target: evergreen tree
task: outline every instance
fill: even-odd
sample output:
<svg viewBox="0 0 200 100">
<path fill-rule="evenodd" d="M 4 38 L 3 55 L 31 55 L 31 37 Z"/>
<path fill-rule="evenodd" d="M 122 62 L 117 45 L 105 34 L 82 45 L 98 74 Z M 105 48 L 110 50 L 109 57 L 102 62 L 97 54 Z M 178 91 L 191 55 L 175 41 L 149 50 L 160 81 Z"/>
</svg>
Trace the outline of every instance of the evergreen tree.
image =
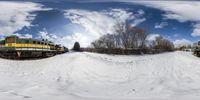
<svg viewBox="0 0 200 100">
<path fill-rule="evenodd" d="M 75 42 L 74 45 L 73 50 L 78 51 L 80 51 L 80 46 L 79 42 Z"/>
</svg>

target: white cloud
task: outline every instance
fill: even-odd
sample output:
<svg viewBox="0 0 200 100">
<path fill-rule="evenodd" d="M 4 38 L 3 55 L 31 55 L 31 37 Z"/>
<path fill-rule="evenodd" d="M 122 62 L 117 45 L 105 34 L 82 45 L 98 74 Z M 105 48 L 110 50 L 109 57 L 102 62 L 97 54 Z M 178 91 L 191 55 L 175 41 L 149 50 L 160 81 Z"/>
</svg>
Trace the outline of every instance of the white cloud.
<svg viewBox="0 0 200 100">
<path fill-rule="evenodd" d="M 29 38 L 33 38 L 32 34 L 25 34 L 24 37 Z"/>
<path fill-rule="evenodd" d="M 162 23 L 157 23 L 155 24 L 155 28 L 162 28 L 168 25 L 168 23 L 166 22 L 160 22 Z"/>
<path fill-rule="evenodd" d="M 75 33 L 71 35 L 67 35 L 63 37 L 57 37 L 57 40 L 54 39 L 55 42 L 63 45 L 67 47 L 72 48 L 75 42 L 79 42 L 82 47 L 84 46 L 84 47 L 88 46 L 88 42 L 89 43 L 92 41 L 87 39 L 89 39 L 88 36 L 81 33 Z"/>
<path fill-rule="evenodd" d="M 200 23 L 195 25 L 194 24 L 194 29 L 192 33 L 192 36 L 196 37 L 194 36 L 200 36 Z"/>
<path fill-rule="evenodd" d="M 141 23 L 147 20 L 145 19 L 147 18 L 139 18 L 141 19 L 136 19 L 132 22 L 132 26 L 136 26 Z"/>
<path fill-rule="evenodd" d="M 112 19 L 114 18 L 108 16 L 101 12 L 93 11 L 84 10 L 70 9 L 71 10 L 66 10 L 65 16 L 73 22 L 71 23 L 75 23 L 80 25 L 85 28 L 86 33 L 84 34 L 95 38 L 97 37 L 97 38 L 102 35 L 104 34 L 108 34 L 108 33 L 112 34 L 113 32 L 113 26 L 114 26 L 116 22 L 116 20 Z"/>
<path fill-rule="evenodd" d="M 147 38 L 148 41 L 152 41 L 156 39 L 156 37 L 159 37 L 161 35 L 157 34 L 149 34 Z"/>
<path fill-rule="evenodd" d="M 129 12 L 124 9 L 112 9 L 109 11 L 105 10 L 104 12 L 106 15 L 110 15 L 112 17 L 116 20 L 120 22 L 125 22 L 126 20 L 130 20 L 135 19 L 135 17 L 132 12 Z"/>
<path fill-rule="evenodd" d="M 40 31 L 38 34 L 39 37 L 37 38 L 46 39 L 50 39 L 50 37 L 47 31 L 46 32 L 46 28 L 44 31 Z"/>
<path fill-rule="evenodd" d="M 193 33 L 190 34 L 193 36 L 200 36 L 200 31 L 199 33 L 200 27 L 199 28 L 200 20 L 200 16 L 199 18 L 200 14 L 199 12 L 200 6 L 200 2 L 198 1 L 191 1 L 193 2 L 189 1 L 136 1 L 126 0 L 122 2 L 128 2 L 144 5 L 149 7 L 156 8 L 162 10 L 166 12 L 167 13 L 163 14 L 164 19 L 172 19 L 180 21 L 178 22 L 182 22 L 191 21 L 197 23 L 197 25 L 194 25 Z"/>
<path fill-rule="evenodd" d="M 24 34 L 14 33 L 16 34 L 12 34 L 18 36 L 20 38 L 32 38 L 33 37 L 32 34 Z"/>
<path fill-rule="evenodd" d="M 138 9 L 138 14 L 140 15 L 144 15 L 145 14 L 144 10 L 140 9 L 139 11 Z"/>
<path fill-rule="evenodd" d="M 59 36 L 58 34 L 54 33 L 48 33 L 48 32 L 45 28 L 37 34 L 39 36 L 35 38 L 42 39 L 47 39 L 57 44 L 61 44 L 67 47 L 72 48 L 74 43 L 77 41 L 81 43 L 79 44 L 83 47 L 86 47 L 90 45 L 91 42 L 97 39 L 101 36 L 105 34 L 112 34 L 115 32 L 114 27 L 118 21 L 120 22 L 124 22 L 127 20 L 139 20 L 137 16 L 143 20 L 139 21 L 136 23 L 134 24 L 136 25 L 144 21 L 144 19 L 140 17 L 145 13 L 140 10 L 140 14 L 138 11 L 138 15 L 135 17 L 133 13 L 131 13 L 124 9 L 114 9 L 99 11 L 92 11 L 77 9 L 70 9 L 65 11 L 65 17 L 75 24 L 79 24 L 81 28 L 81 29 L 84 28 L 84 30 L 74 30 L 69 36 L 69 34 L 65 36 Z"/>
<path fill-rule="evenodd" d="M 128 20 L 133 20 L 133 24 L 136 25 L 137 25 L 146 20 L 140 16 L 142 16 L 145 13 L 140 10 L 137 14 L 137 15 L 130 12 L 126 9 L 114 9 L 99 11 L 93 11 L 77 9 L 68 9 L 70 10 L 65 10 L 65 17 L 70 20 L 73 23 L 81 25 L 85 30 L 84 32 L 76 32 L 71 35 L 66 36 L 65 40 L 71 39 L 74 41 L 80 41 L 80 42 L 84 47 L 88 46 L 91 42 L 97 39 L 101 36 L 105 34 L 112 34 L 115 32 L 114 27 L 115 26 L 117 22 L 124 22 Z M 82 37 L 83 38 L 78 38 L 78 37 Z"/>
<path fill-rule="evenodd" d="M 60 44 L 69 48 L 72 48 L 74 44 L 74 43 L 78 41 L 78 42 L 82 44 L 79 45 L 84 46 L 88 46 L 88 43 L 92 42 L 87 38 L 92 38 L 87 36 L 88 35 L 84 35 L 81 33 L 75 33 L 71 35 L 61 36 L 59 36 L 55 33 L 49 33 L 45 30 L 43 31 L 42 31 L 38 33 L 38 37 L 36 38 L 41 39 L 46 39 L 50 41 L 52 41 L 57 44 Z"/>
<path fill-rule="evenodd" d="M 169 19 L 174 19 L 178 20 L 182 22 L 183 21 L 200 21 L 200 17 L 199 19 L 200 14 L 199 12 L 200 6 L 200 2 L 196 1 L 190 2 L 192 1 L 133 1 L 133 3 L 141 4 L 146 6 L 160 9 L 165 11 L 168 12 L 164 14 L 165 17 Z"/>
<path fill-rule="evenodd" d="M 35 14 L 31 14 L 31 12 L 42 10 L 47 10 L 49 9 L 44 9 L 41 4 L 30 2 L 16 2 L 0 1 L 0 10 L 1 8 L 0 15 L 0 33 L 1 36 L 5 36 L 13 34 L 15 31 L 19 30 L 25 26 L 29 27 L 30 25 L 31 27 L 31 21 L 34 20 L 35 16 L 36 16 Z"/>
<path fill-rule="evenodd" d="M 200 27 L 199 29 L 200 19 L 200 15 L 199 11 L 200 7 L 200 2 L 198 0 L 194 1 L 186 0 L 103 0 L 99 1 L 93 0 L 88 0 L 88 2 L 111 2 L 109 1 L 124 2 L 129 3 L 138 4 L 153 8 L 159 9 L 165 11 L 165 13 L 163 15 L 164 18 L 162 19 L 173 19 L 178 21 L 181 22 L 191 21 L 196 23 L 198 25 L 194 25 L 193 32 L 190 34 L 195 37 L 198 36 L 200 36 L 200 31 L 199 33 Z"/>
<path fill-rule="evenodd" d="M 146 19 L 146 18 L 143 17 L 145 13 L 142 9 L 140 9 L 136 12 L 138 13 L 128 12 L 128 10 L 122 9 L 112 9 L 109 11 L 105 10 L 104 13 L 107 15 L 109 15 L 115 19 L 116 21 L 120 22 L 125 23 L 125 21 L 130 20 L 128 21 L 133 20 L 131 24 L 132 26 L 136 26 L 141 23 L 147 20 Z"/>
<path fill-rule="evenodd" d="M 180 37 L 180 35 L 176 33 L 172 36 L 176 37 Z"/>
<path fill-rule="evenodd" d="M 194 44 L 190 41 L 185 39 L 182 39 L 174 41 L 175 48 L 176 47 L 178 47 L 191 45 Z"/>
</svg>

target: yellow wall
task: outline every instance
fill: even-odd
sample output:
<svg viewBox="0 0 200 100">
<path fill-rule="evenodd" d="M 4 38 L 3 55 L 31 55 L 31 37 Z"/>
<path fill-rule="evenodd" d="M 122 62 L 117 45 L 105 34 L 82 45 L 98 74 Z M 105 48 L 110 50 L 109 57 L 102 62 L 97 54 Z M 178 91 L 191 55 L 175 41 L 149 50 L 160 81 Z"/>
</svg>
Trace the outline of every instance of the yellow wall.
<svg viewBox="0 0 200 100">
<path fill-rule="evenodd" d="M 51 47 L 47 45 L 35 44 L 24 44 L 10 43 L 6 43 L 5 47 L 6 45 L 6 47 L 10 47 L 23 48 L 21 47 L 28 48 L 49 48 Z"/>
</svg>

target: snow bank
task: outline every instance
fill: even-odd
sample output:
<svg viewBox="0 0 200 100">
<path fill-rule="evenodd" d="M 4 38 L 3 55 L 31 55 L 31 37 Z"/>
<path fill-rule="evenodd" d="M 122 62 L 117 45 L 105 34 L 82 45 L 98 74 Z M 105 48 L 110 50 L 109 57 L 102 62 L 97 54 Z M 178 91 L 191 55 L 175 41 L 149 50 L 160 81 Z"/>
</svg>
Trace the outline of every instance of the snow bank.
<svg viewBox="0 0 200 100">
<path fill-rule="evenodd" d="M 10 60 L 0 59 L 0 100 L 20 100 L 24 99 L 35 100 L 42 100 L 46 99 L 51 100 L 112 100 L 136 99 L 134 100 L 143 99 L 150 99 L 154 100 L 161 99 L 174 99 L 180 98 L 185 100 L 193 98 L 194 99 L 200 99 L 200 59 L 194 56 L 190 53 L 185 52 L 181 52 L 165 53 L 156 55 L 134 56 L 128 56 L 110 55 L 90 53 L 84 53 L 69 53 L 45 59 L 38 60 L 34 60 L 16 61 Z"/>
</svg>

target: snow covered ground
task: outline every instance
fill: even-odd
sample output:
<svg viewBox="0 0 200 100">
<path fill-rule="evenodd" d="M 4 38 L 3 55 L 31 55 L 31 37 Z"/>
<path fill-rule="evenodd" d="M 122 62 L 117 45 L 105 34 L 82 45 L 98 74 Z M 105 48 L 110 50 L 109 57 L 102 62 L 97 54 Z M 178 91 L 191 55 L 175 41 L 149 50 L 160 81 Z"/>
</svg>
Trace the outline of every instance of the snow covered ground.
<svg viewBox="0 0 200 100">
<path fill-rule="evenodd" d="M 84 53 L 68 53 L 45 59 L 35 60 L 30 60 L 20 61 L 12 60 L 0 59 L 0 100 L 21 100 L 25 99 L 30 100 L 98 100 L 159 100 L 176 100 L 178 99 L 183 100 L 200 99 L 200 59 L 187 52 L 176 52 L 159 54 L 155 55 L 134 56 L 104 55 L 106 54 Z"/>
</svg>

